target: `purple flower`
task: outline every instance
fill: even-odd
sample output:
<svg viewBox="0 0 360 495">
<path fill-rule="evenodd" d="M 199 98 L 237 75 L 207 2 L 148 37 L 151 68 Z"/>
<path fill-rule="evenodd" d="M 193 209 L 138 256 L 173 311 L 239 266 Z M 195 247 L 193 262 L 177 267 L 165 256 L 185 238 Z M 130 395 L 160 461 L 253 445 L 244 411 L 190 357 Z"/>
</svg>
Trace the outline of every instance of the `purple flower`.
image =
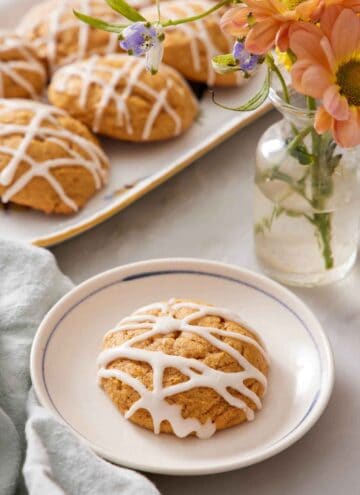
<svg viewBox="0 0 360 495">
<path fill-rule="evenodd" d="M 146 53 L 145 60 L 147 70 L 153 74 L 156 74 L 158 70 L 160 64 L 162 60 L 164 48 L 161 42 L 158 43 L 158 44 L 154 46 Z"/>
<path fill-rule="evenodd" d="M 120 47 L 127 51 L 130 55 L 141 56 L 145 55 L 147 68 L 153 75 L 157 72 L 163 56 L 163 47 L 162 42 L 164 39 L 163 31 L 161 26 L 154 26 L 149 23 L 137 22 L 124 29 L 121 36 Z"/>
<path fill-rule="evenodd" d="M 233 47 L 233 51 L 232 53 L 234 57 L 237 61 L 241 70 L 248 72 L 254 70 L 258 62 L 258 56 L 250 53 L 246 50 L 243 42 L 236 41 Z"/>
<path fill-rule="evenodd" d="M 161 42 L 159 39 L 159 33 L 156 27 L 141 22 L 137 22 L 124 29 L 121 36 L 120 47 L 128 52 L 130 55 L 141 56 L 148 52 L 152 48 L 159 45 Z"/>
</svg>

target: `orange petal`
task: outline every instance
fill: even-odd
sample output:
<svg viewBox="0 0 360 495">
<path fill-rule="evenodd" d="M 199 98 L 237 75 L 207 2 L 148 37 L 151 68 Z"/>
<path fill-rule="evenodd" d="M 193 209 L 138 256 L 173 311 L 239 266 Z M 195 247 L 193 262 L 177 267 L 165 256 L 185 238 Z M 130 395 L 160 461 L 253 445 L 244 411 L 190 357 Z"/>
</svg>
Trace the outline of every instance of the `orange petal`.
<svg viewBox="0 0 360 495">
<path fill-rule="evenodd" d="M 327 60 L 321 47 L 320 42 L 323 35 L 321 30 L 313 24 L 300 22 L 295 22 L 290 28 L 289 32 L 290 46 L 291 50 L 295 53 L 298 59 L 307 59 L 312 61 L 321 65 L 327 65 Z"/>
<path fill-rule="evenodd" d="M 322 134 L 330 129 L 332 124 L 332 119 L 331 115 L 328 114 L 325 109 L 322 106 L 317 109 L 315 117 L 315 122 L 314 126 L 316 131 L 320 134 Z"/>
<path fill-rule="evenodd" d="M 340 95 L 338 86 L 333 84 L 327 88 L 323 96 L 323 103 L 324 107 L 329 114 L 333 116 L 337 120 L 347 120 L 349 117 L 349 106 L 347 100 L 344 96 Z"/>
<path fill-rule="evenodd" d="M 311 61 L 306 59 L 301 59 L 303 60 L 298 60 L 292 67 L 290 72 L 292 80 L 292 85 L 294 89 L 298 92 L 303 94 L 304 90 L 302 84 L 302 78 L 305 71 L 310 67 L 312 63 Z"/>
<path fill-rule="evenodd" d="M 328 67 L 333 73 L 336 67 L 337 63 L 331 44 L 329 40 L 326 36 L 323 36 L 320 42 L 320 45 L 326 58 Z"/>
<path fill-rule="evenodd" d="M 275 43 L 275 39 L 278 31 L 280 27 L 279 22 L 271 18 L 269 18 L 263 21 L 259 22 L 258 21 L 255 25 L 250 31 L 246 38 L 245 45 L 246 49 L 252 53 L 257 54 L 265 54 L 269 50 L 274 47 Z"/>
<path fill-rule="evenodd" d="M 276 46 L 277 46 L 280 51 L 285 52 L 288 50 L 289 46 L 289 30 L 291 23 L 284 23 L 280 28 L 277 33 L 275 41 Z"/>
<path fill-rule="evenodd" d="M 284 4 L 279 0 L 247 0 L 246 3 L 251 11 L 253 12 L 257 20 L 259 20 L 259 15 L 266 16 L 266 17 L 285 12 L 286 8 Z"/>
<path fill-rule="evenodd" d="M 359 13 L 360 11 L 360 1 L 358 0 L 346 0 L 344 1 L 343 2 L 343 6 L 352 10 L 357 13 Z"/>
<path fill-rule="evenodd" d="M 326 36 L 330 39 L 332 30 L 335 23 L 342 9 L 343 8 L 339 5 L 332 5 L 330 6 L 325 8 L 323 13 L 321 17 L 320 24 L 321 29 Z"/>
<path fill-rule="evenodd" d="M 331 35 L 331 43 L 335 56 L 337 60 L 342 59 L 351 54 L 357 49 L 360 37 L 360 19 L 351 9 L 343 9 L 334 24 Z"/>
<path fill-rule="evenodd" d="M 350 112 L 350 116 L 348 120 L 342 121 L 333 121 L 333 134 L 336 141 L 340 146 L 345 147 L 354 147 L 360 145 L 360 117 L 357 108 L 352 108 Z"/>
<path fill-rule="evenodd" d="M 308 0 L 301 2 L 295 9 L 296 13 L 299 17 L 301 19 L 305 21 L 313 20 L 317 20 L 319 16 L 321 9 L 321 4 L 322 4 L 321 0 Z"/>
<path fill-rule="evenodd" d="M 249 13 L 249 9 L 245 7 L 241 6 L 232 8 L 225 12 L 220 22 L 220 25 L 223 31 L 233 36 L 244 36 L 249 30 L 247 17 Z"/>
<path fill-rule="evenodd" d="M 331 73 L 323 67 L 319 65 L 311 65 L 304 71 L 301 80 L 302 92 L 307 95 L 318 99 L 322 98 L 325 92 L 331 84 Z"/>
</svg>

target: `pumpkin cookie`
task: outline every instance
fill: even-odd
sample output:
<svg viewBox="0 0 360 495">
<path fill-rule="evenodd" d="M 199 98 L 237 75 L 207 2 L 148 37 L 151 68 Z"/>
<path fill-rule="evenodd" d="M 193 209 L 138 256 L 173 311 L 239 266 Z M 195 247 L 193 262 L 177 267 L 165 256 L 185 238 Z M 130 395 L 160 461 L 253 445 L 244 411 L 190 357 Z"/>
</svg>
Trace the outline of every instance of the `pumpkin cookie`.
<svg viewBox="0 0 360 495">
<path fill-rule="evenodd" d="M 179 25 L 166 28 L 165 34 L 163 62 L 175 68 L 189 80 L 206 83 L 210 86 L 238 86 L 245 80 L 240 71 L 221 75 L 216 73 L 212 67 L 211 59 L 215 55 L 228 52 L 232 50 L 234 39 L 223 32 L 220 27 L 221 12 L 217 11 L 205 18 L 192 23 Z M 161 14 L 163 19 L 177 19 L 197 15 L 209 9 L 214 5 L 211 1 L 201 0 L 170 0 L 161 3 Z M 157 10 L 154 5 L 140 10 L 145 18 L 151 20 L 157 19 Z"/>
<path fill-rule="evenodd" d="M 13 99 L 0 99 L 0 196 L 3 203 L 11 202 L 49 213 L 58 213 L 67 214 L 75 212 L 87 202 L 106 182 L 107 176 L 108 162 L 97 141 L 83 124 L 75 120 L 63 111 L 51 106 L 29 100 Z"/>
<path fill-rule="evenodd" d="M 103 57 L 96 57 L 61 68 L 54 76 L 49 89 L 49 100 L 55 105 L 66 110 L 91 128 L 94 132 L 120 139 L 132 141 L 150 141 L 167 139 L 182 134 L 192 123 L 197 113 L 197 103 L 190 88 L 179 73 L 163 64 L 156 75 L 152 75 L 146 70 L 144 59 L 132 57 L 125 54 L 114 54 Z"/>
<path fill-rule="evenodd" d="M 51 0 L 39 4 L 30 9 L 21 22 L 18 28 L 18 33 L 30 40 L 35 48 L 39 57 L 46 61 L 52 74 L 57 67 L 83 59 L 92 54 L 100 54 L 111 53 L 119 50 L 117 35 L 92 28 L 75 17 L 73 11 L 75 9 L 85 14 L 100 18 L 109 22 L 121 22 L 121 16 L 107 6 L 105 0 Z"/>
<path fill-rule="evenodd" d="M 43 92 L 46 83 L 47 77 L 44 65 L 40 61 L 28 42 L 27 42 L 15 34 L 6 31 L 0 30 L 0 98 L 27 98 L 38 99 Z"/>
<path fill-rule="evenodd" d="M 188 301 L 173 299 L 167 302 L 155 303 L 140 309 L 120 322 L 116 328 L 109 331 L 104 337 L 103 350 L 98 358 L 99 369 L 98 374 L 101 386 L 125 417 L 137 424 L 157 433 L 164 432 L 183 437 L 193 433 L 202 438 L 207 438 L 215 432 L 253 419 L 255 411 L 262 408 L 261 399 L 267 387 L 268 361 L 264 346 L 256 333 L 245 325 L 237 315 L 225 309 Z"/>
</svg>

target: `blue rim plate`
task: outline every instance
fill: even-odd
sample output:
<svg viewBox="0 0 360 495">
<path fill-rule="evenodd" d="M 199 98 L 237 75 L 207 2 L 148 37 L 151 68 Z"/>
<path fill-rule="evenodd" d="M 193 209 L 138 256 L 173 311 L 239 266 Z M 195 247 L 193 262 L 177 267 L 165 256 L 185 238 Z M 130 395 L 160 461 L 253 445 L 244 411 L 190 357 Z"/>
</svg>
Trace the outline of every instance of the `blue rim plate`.
<svg viewBox="0 0 360 495">
<path fill-rule="evenodd" d="M 41 403 L 64 421 L 101 456 L 118 464 L 150 472 L 181 475 L 207 474 L 228 471 L 250 465 L 275 455 L 301 438 L 317 421 L 327 405 L 334 383 L 334 367 L 331 349 L 327 338 L 316 317 L 293 293 L 262 275 L 234 266 L 210 261 L 174 258 L 145 261 L 116 268 L 93 277 L 70 292 L 47 314 L 39 328 L 33 343 L 31 358 L 31 373 L 34 386 Z M 268 392 L 265 398 L 263 410 L 256 415 L 255 421 L 219 432 L 206 441 L 193 438 L 181 439 L 164 434 L 158 436 L 126 421 L 96 384 L 96 360 L 104 333 L 122 318 L 140 306 L 172 297 L 199 299 L 237 311 L 264 338 L 271 360 Z"/>
</svg>

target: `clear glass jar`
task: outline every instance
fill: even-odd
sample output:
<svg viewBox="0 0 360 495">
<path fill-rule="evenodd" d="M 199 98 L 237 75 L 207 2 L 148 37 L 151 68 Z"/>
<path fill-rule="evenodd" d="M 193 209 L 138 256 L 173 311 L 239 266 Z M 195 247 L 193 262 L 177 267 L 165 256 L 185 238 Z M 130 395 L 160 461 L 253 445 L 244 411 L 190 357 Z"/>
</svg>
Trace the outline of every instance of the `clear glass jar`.
<svg viewBox="0 0 360 495">
<path fill-rule="evenodd" d="M 313 126 L 314 112 L 304 108 L 287 104 L 271 89 L 271 99 L 284 118 L 267 129 L 260 140 L 257 149 L 255 181 L 254 232 L 256 254 L 263 269 L 268 275 L 288 285 L 311 286 L 326 284 L 344 277 L 355 263 L 358 247 L 360 207 L 359 200 L 358 149 L 340 149 L 329 134 L 321 135 L 317 134 Z"/>
</svg>

